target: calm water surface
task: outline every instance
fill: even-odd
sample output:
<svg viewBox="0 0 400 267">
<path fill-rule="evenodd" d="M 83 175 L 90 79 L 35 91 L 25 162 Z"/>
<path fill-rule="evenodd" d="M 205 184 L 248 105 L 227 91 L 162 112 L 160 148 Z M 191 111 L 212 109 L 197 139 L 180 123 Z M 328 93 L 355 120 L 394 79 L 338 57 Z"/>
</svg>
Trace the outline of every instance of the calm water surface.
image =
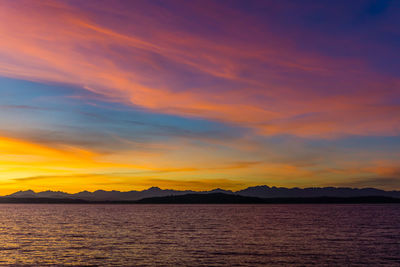
<svg viewBox="0 0 400 267">
<path fill-rule="evenodd" d="M 52 265 L 173 266 L 259 266 L 263 265 L 280 266 L 328 265 L 333 266 L 400 266 L 400 205 L 91 205 L 1 204 L 0 209 L 0 265 Z"/>
</svg>

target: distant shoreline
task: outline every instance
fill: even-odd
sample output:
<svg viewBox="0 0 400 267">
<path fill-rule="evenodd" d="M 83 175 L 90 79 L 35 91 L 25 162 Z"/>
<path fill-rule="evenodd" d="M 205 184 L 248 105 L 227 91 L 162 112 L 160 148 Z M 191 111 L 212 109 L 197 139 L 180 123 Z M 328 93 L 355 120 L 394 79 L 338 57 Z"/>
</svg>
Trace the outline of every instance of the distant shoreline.
<svg viewBox="0 0 400 267">
<path fill-rule="evenodd" d="M 267 198 L 249 197 L 237 195 L 220 193 L 211 193 L 209 194 L 191 194 L 144 198 L 139 200 L 103 200 L 99 201 L 69 198 L 44 198 L 40 197 L 28 198 L 4 197 L 0 197 L 0 204 L 379 204 L 400 203 L 400 198 L 396 198 L 381 196 L 345 197 L 309 197 L 275 198 Z"/>
</svg>

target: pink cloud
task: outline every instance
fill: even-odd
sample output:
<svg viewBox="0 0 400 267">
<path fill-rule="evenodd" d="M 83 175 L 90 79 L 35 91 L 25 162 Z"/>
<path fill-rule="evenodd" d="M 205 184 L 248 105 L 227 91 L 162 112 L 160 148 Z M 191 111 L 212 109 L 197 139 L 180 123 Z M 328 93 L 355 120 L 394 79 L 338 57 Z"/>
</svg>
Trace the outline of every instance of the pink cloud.
<svg viewBox="0 0 400 267">
<path fill-rule="evenodd" d="M 263 135 L 290 134 L 305 137 L 330 138 L 349 134 L 360 135 L 396 135 L 400 133 L 399 110 L 398 106 L 387 104 L 390 100 L 399 96 L 400 83 L 398 79 L 377 74 L 371 71 L 361 58 L 335 59 L 317 51 L 313 53 L 300 52 L 284 34 L 278 36 L 271 31 L 258 27 L 252 17 L 238 23 L 234 16 L 240 12 L 224 8 L 223 20 L 217 15 L 221 8 L 216 2 L 214 9 L 206 9 L 209 21 L 204 20 L 205 24 L 218 25 L 220 34 L 213 32 L 191 31 L 183 26 L 180 16 L 171 11 L 147 3 L 137 2 L 136 9 L 125 10 L 122 6 L 103 6 L 104 2 L 88 2 L 81 8 L 63 2 L 43 1 L 38 2 L 22 1 L 5 1 L 0 8 L 0 60 L 0 76 L 44 82 L 56 82 L 76 85 L 102 95 L 106 98 L 126 104 L 139 106 L 157 112 L 215 120 L 250 128 Z M 205 11 L 201 6 L 193 5 L 184 10 L 198 16 Z M 201 82 L 178 82 L 191 76 L 199 75 Z M 151 10 L 157 17 L 141 12 Z"/>
</svg>

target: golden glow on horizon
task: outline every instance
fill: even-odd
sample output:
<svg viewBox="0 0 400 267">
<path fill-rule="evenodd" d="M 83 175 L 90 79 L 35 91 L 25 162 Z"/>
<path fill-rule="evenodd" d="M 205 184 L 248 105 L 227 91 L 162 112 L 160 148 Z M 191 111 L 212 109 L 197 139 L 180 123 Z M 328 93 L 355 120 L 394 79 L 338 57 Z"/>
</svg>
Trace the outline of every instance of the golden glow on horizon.
<svg viewBox="0 0 400 267">
<path fill-rule="evenodd" d="M 183 159 L 185 155 L 179 156 L 172 151 L 168 154 L 155 156 L 154 154 L 136 156 L 131 152 L 111 156 L 107 154 L 101 154 L 83 149 L 78 147 L 62 146 L 51 147 L 33 143 L 25 140 L 21 140 L 5 137 L 0 137 L 0 179 L 1 187 L 0 194 L 7 194 L 15 192 L 17 187 L 20 191 L 30 189 L 37 191 L 52 190 L 59 190 L 72 193 L 84 190 L 119 190 L 123 191 L 140 190 L 156 185 L 163 188 L 186 190 L 209 190 L 218 187 L 233 190 L 238 190 L 248 186 L 265 184 L 265 173 L 269 177 L 268 182 L 273 185 L 284 186 L 308 184 L 311 186 L 319 183 L 318 177 L 322 175 L 345 182 L 347 177 L 362 173 L 369 175 L 391 175 L 399 170 L 389 162 L 377 162 L 371 167 L 358 167 L 349 165 L 346 169 L 336 169 L 314 170 L 308 166 L 273 163 L 249 162 L 240 162 L 228 164 L 216 164 L 212 157 L 206 161 L 202 151 L 198 150 L 196 152 L 199 156 L 185 160 L 175 160 L 174 156 Z M 245 178 L 250 172 L 256 178 L 249 182 Z M 172 166 L 177 161 L 181 162 L 181 167 L 177 168 Z M 135 161 L 142 163 L 134 165 Z M 211 179 L 203 177 L 215 177 Z"/>
</svg>

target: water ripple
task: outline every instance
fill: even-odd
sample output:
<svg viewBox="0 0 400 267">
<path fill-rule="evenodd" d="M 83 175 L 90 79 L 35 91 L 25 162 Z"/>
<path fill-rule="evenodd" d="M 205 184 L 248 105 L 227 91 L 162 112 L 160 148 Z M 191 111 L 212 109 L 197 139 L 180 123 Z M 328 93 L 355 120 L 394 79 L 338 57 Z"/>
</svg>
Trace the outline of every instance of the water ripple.
<svg viewBox="0 0 400 267">
<path fill-rule="evenodd" d="M 190 205 L 40 205 L 2 204 L 0 208 L 0 264 L 5 265 L 28 266 L 38 265 L 45 266 L 195 266 L 306 266 L 310 265 L 329 266 L 400 266 L 400 205 Z"/>
</svg>

